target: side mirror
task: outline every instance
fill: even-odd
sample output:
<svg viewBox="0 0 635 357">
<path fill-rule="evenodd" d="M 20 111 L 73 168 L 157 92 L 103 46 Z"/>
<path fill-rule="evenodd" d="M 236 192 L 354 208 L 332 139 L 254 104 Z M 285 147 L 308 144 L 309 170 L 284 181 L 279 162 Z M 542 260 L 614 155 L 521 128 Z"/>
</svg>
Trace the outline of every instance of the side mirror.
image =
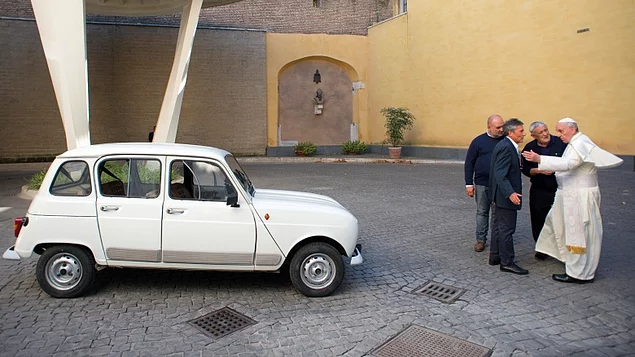
<svg viewBox="0 0 635 357">
<path fill-rule="evenodd" d="M 238 203 L 238 197 L 237 193 L 234 192 L 234 193 L 228 195 L 227 198 L 226 205 L 230 205 L 232 207 L 240 207 L 240 205 Z"/>
</svg>

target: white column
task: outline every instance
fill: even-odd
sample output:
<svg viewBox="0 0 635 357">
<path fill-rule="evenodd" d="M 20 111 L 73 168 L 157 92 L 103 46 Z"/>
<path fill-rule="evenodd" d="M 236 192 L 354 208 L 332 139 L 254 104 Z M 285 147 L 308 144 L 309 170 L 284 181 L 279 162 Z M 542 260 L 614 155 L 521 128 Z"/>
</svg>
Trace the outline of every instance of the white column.
<svg viewBox="0 0 635 357">
<path fill-rule="evenodd" d="M 85 19 L 85 5 L 84 0 L 66 0 L 62 1 L 40 0 L 31 0 L 34 13 L 62 119 L 65 132 L 68 149 L 90 145 L 88 99 L 88 86 Z"/>
<path fill-rule="evenodd" d="M 187 78 L 187 75 L 195 33 L 203 0 L 192 0 L 189 4 L 185 5 L 183 9 L 178 38 L 174 61 L 158 120 L 153 140 L 155 142 L 175 142 L 180 115 L 182 101 Z"/>
</svg>

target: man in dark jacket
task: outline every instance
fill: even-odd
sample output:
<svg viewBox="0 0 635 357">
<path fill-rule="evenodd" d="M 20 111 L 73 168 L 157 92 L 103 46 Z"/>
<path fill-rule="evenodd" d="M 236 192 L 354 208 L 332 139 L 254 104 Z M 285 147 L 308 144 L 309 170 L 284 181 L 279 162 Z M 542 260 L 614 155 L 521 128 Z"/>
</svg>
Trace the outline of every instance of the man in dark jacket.
<svg viewBox="0 0 635 357">
<path fill-rule="evenodd" d="M 522 161 L 522 170 L 523 174 L 530 178 L 531 184 L 529 195 L 529 203 L 533 240 L 537 241 L 546 219 L 547 215 L 553 204 L 558 185 L 553 171 L 546 171 L 538 169 L 538 164 L 527 160 L 523 156 Z M 534 140 L 528 143 L 522 151 L 532 151 L 540 155 L 561 157 L 567 145 L 558 137 L 550 134 L 546 124 L 540 121 L 535 121 L 529 126 L 529 130 Z M 543 261 L 546 257 L 545 253 L 535 252 L 535 258 Z"/>
<path fill-rule="evenodd" d="M 476 243 L 474 249 L 478 252 L 482 252 L 485 248 L 489 226 L 491 200 L 488 193 L 489 179 L 489 172 L 491 159 L 491 155 L 496 145 L 503 137 L 503 120 L 501 116 L 497 114 L 492 114 L 487 121 L 487 132 L 476 137 L 471 143 L 467 151 L 464 168 L 465 172 L 466 194 L 470 197 L 475 197 L 477 207 L 476 218 Z M 492 221 L 494 213 L 492 209 Z"/>
<path fill-rule="evenodd" d="M 520 164 L 520 153 L 517 146 L 522 142 L 525 135 L 522 121 L 513 118 L 505 122 L 503 130 L 506 135 L 506 139 L 501 140 L 496 146 L 492 154 L 492 159 L 490 171 L 490 186 L 489 190 L 494 206 L 495 212 L 493 222 L 489 261 L 489 265 L 500 265 L 500 271 L 523 275 L 527 275 L 528 271 L 520 267 L 514 262 L 515 258 L 513 236 L 516 228 L 517 214 L 522 204 L 522 178 Z"/>
</svg>

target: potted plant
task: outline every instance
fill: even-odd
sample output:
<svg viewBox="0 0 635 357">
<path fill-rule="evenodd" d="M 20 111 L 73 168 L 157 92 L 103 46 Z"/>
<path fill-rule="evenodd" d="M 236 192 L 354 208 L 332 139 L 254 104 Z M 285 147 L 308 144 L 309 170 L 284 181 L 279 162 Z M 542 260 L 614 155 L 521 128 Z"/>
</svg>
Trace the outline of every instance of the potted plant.
<svg viewBox="0 0 635 357">
<path fill-rule="evenodd" d="M 406 129 L 412 129 L 414 123 L 415 117 L 409 112 L 408 108 L 402 107 L 397 108 L 393 107 L 386 107 L 381 109 L 381 113 L 386 117 L 385 129 L 386 127 L 387 142 L 391 145 L 388 147 L 390 159 L 399 159 L 401 156 L 401 147 L 400 145 L 404 138 L 404 133 Z"/>
<path fill-rule="evenodd" d="M 293 149 L 297 156 L 310 156 L 314 155 L 317 150 L 316 146 L 313 143 L 309 142 L 298 142 L 293 148 Z"/>
<path fill-rule="evenodd" d="M 368 149 L 368 145 L 365 142 L 357 140 L 354 141 L 348 140 L 341 145 L 341 148 L 344 153 L 348 155 L 359 155 L 363 153 Z"/>
</svg>

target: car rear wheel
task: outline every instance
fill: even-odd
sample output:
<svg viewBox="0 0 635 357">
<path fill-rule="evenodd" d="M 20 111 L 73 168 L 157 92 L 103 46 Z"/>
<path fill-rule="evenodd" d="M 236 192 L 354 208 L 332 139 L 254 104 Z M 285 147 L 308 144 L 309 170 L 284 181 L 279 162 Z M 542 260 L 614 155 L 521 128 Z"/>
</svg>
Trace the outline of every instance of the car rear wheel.
<svg viewBox="0 0 635 357">
<path fill-rule="evenodd" d="M 93 256 L 84 249 L 79 247 L 68 245 L 59 245 L 47 248 L 39 258 L 36 269 L 36 277 L 41 288 L 52 297 L 61 298 L 71 298 L 79 296 L 86 292 L 93 284 L 95 279 L 96 271 L 94 267 L 95 263 Z"/>
<path fill-rule="evenodd" d="M 289 267 L 290 278 L 296 290 L 305 295 L 311 297 L 321 297 L 329 295 L 338 288 L 343 279 L 345 268 L 341 254 L 333 247 L 327 243 L 318 242 L 311 243 L 299 249 L 293 257 Z"/>
</svg>

